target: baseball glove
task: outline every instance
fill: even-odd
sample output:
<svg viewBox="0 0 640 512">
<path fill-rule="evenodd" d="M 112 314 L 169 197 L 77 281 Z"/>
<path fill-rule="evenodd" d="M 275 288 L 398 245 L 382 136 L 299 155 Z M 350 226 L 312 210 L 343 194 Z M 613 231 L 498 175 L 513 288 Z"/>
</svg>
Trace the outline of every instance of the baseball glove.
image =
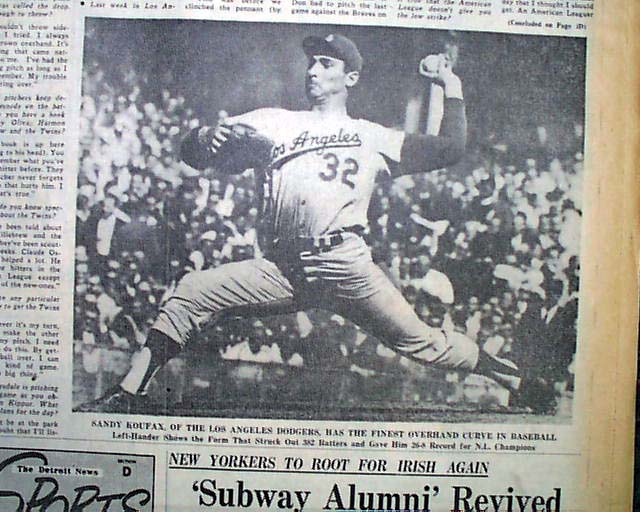
<svg viewBox="0 0 640 512">
<path fill-rule="evenodd" d="M 211 151 L 210 143 L 202 140 L 202 134 L 198 137 L 195 129 L 182 143 L 182 159 L 189 165 L 197 169 L 212 167 L 223 174 L 239 174 L 248 169 L 264 169 L 271 161 L 271 156 L 274 143 L 268 138 L 259 134 L 253 127 L 240 123 L 230 126 L 230 132 L 227 138 L 215 152 Z"/>
</svg>

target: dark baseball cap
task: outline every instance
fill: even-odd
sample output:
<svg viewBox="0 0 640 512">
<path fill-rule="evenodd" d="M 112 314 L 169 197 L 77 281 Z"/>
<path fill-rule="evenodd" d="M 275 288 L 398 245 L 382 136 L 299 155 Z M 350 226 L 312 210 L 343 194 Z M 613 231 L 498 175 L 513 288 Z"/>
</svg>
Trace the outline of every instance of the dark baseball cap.
<svg viewBox="0 0 640 512">
<path fill-rule="evenodd" d="M 342 60 L 345 64 L 347 71 L 361 71 L 363 63 L 363 59 L 355 43 L 345 36 L 338 34 L 330 34 L 323 38 L 316 36 L 309 36 L 304 39 L 302 45 L 304 51 L 307 56 L 324 55 Z"/>
</svg>

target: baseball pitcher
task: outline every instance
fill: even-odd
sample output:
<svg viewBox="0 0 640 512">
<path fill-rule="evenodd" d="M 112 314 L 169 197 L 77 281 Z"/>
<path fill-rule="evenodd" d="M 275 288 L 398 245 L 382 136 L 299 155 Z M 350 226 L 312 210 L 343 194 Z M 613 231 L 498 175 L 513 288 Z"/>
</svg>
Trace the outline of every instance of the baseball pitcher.
<svg viewBox="0 0 640 512">
<path fill-rule="evenodd" d="M 373 263 L 370 250 L 362 236 L 367 226 L 367 210 L 379 176 L 397 176 L 443 168 L 457 162 L 465 151 L 466 121 L 461 82 L 444 55 L 421 62 L 420 73 L 441 86 L 445 95 L 438 135 L 409 134 L 349 116 L 346 105 L 349 91 L 357 85 L 363 61 L 356 44 L 342 35 L 334 34 L 323 37 L 307 37 L 301 45 L 308 59 L 305 85 L 310 111 L 291 111 L 273 108 L 255 110 L 236 117 L 222 117 L 216 126 L 194 129 L 182 143 L 182 159 L 195 168 L 213 167 L 223 172 L 241 172 L 250 167 L 254 169 L 262 202 L 261 247 L 265 256 L 187 274 L 163 306 L 141 351 L 134 357 L 130 371 L 119 386 L 97 400 L 79 407 L 80 411 L 126 412 L 138 410 L 150 380 L 158 369 L 181 351 L 205 324 L 228 315 L 239 316 L 277 314 L 321 307 L 346 317 L 397 352 L 421 364 L 478 373 L 492 378 L 509 389 L 513 397 L 538 412 L 551 409 L 554 399 L 550 386 L 540 378 L 523 375 L 514 363 L 488 354 L 463 334 L 442 332 L 425 324 L 381 270 Z"/>
</svg>

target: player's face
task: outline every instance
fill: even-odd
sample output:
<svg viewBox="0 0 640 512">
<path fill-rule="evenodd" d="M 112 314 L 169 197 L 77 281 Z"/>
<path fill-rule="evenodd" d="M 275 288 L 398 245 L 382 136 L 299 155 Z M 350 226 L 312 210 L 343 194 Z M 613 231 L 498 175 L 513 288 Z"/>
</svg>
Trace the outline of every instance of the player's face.
<svg viewBox="0 0 640 512">
<path fill-rule="evenodd" d="M 345 71 L 345 66 L 343 61 L 333 57 L 321 55 L 316 55 L 309 58 L 306 76 L 306 94 L 312 104 L 320 104 L 328 101 L 331 97 L 342 94 L 346 95 L 347 88 L 355 85 L 358 79 L 358 73 L 354 71 L 350 72 Z"/>
</svg>

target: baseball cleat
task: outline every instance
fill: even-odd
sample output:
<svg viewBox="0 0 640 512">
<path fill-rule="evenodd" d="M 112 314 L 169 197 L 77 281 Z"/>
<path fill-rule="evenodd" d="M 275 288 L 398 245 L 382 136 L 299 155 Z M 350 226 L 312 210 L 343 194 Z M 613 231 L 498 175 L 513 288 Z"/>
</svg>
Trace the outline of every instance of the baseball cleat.
<svg viewBox="0 0 640 512">
<path fill-rule="evenodd" d="M 518 390 L 513 392 L 511 396 L 512 400 L 511 405 L 529 408 L 534 414 L 550 414 L 554 413 L 557 406 L 553 384 L 549 383 L 546 379 L 538 376 L 527 376 L 523 376 Z"/>
<path fill-rule="evenodd" d="M 122 389 L 119 385 L 107 391 L 103 396 L 97 399 L 80 405 L 73 410 L 76 412 L 89 412 L 112 413 L 133 413 L 140 409 L 142 397 L 128 392 Z"/>
</svg>

